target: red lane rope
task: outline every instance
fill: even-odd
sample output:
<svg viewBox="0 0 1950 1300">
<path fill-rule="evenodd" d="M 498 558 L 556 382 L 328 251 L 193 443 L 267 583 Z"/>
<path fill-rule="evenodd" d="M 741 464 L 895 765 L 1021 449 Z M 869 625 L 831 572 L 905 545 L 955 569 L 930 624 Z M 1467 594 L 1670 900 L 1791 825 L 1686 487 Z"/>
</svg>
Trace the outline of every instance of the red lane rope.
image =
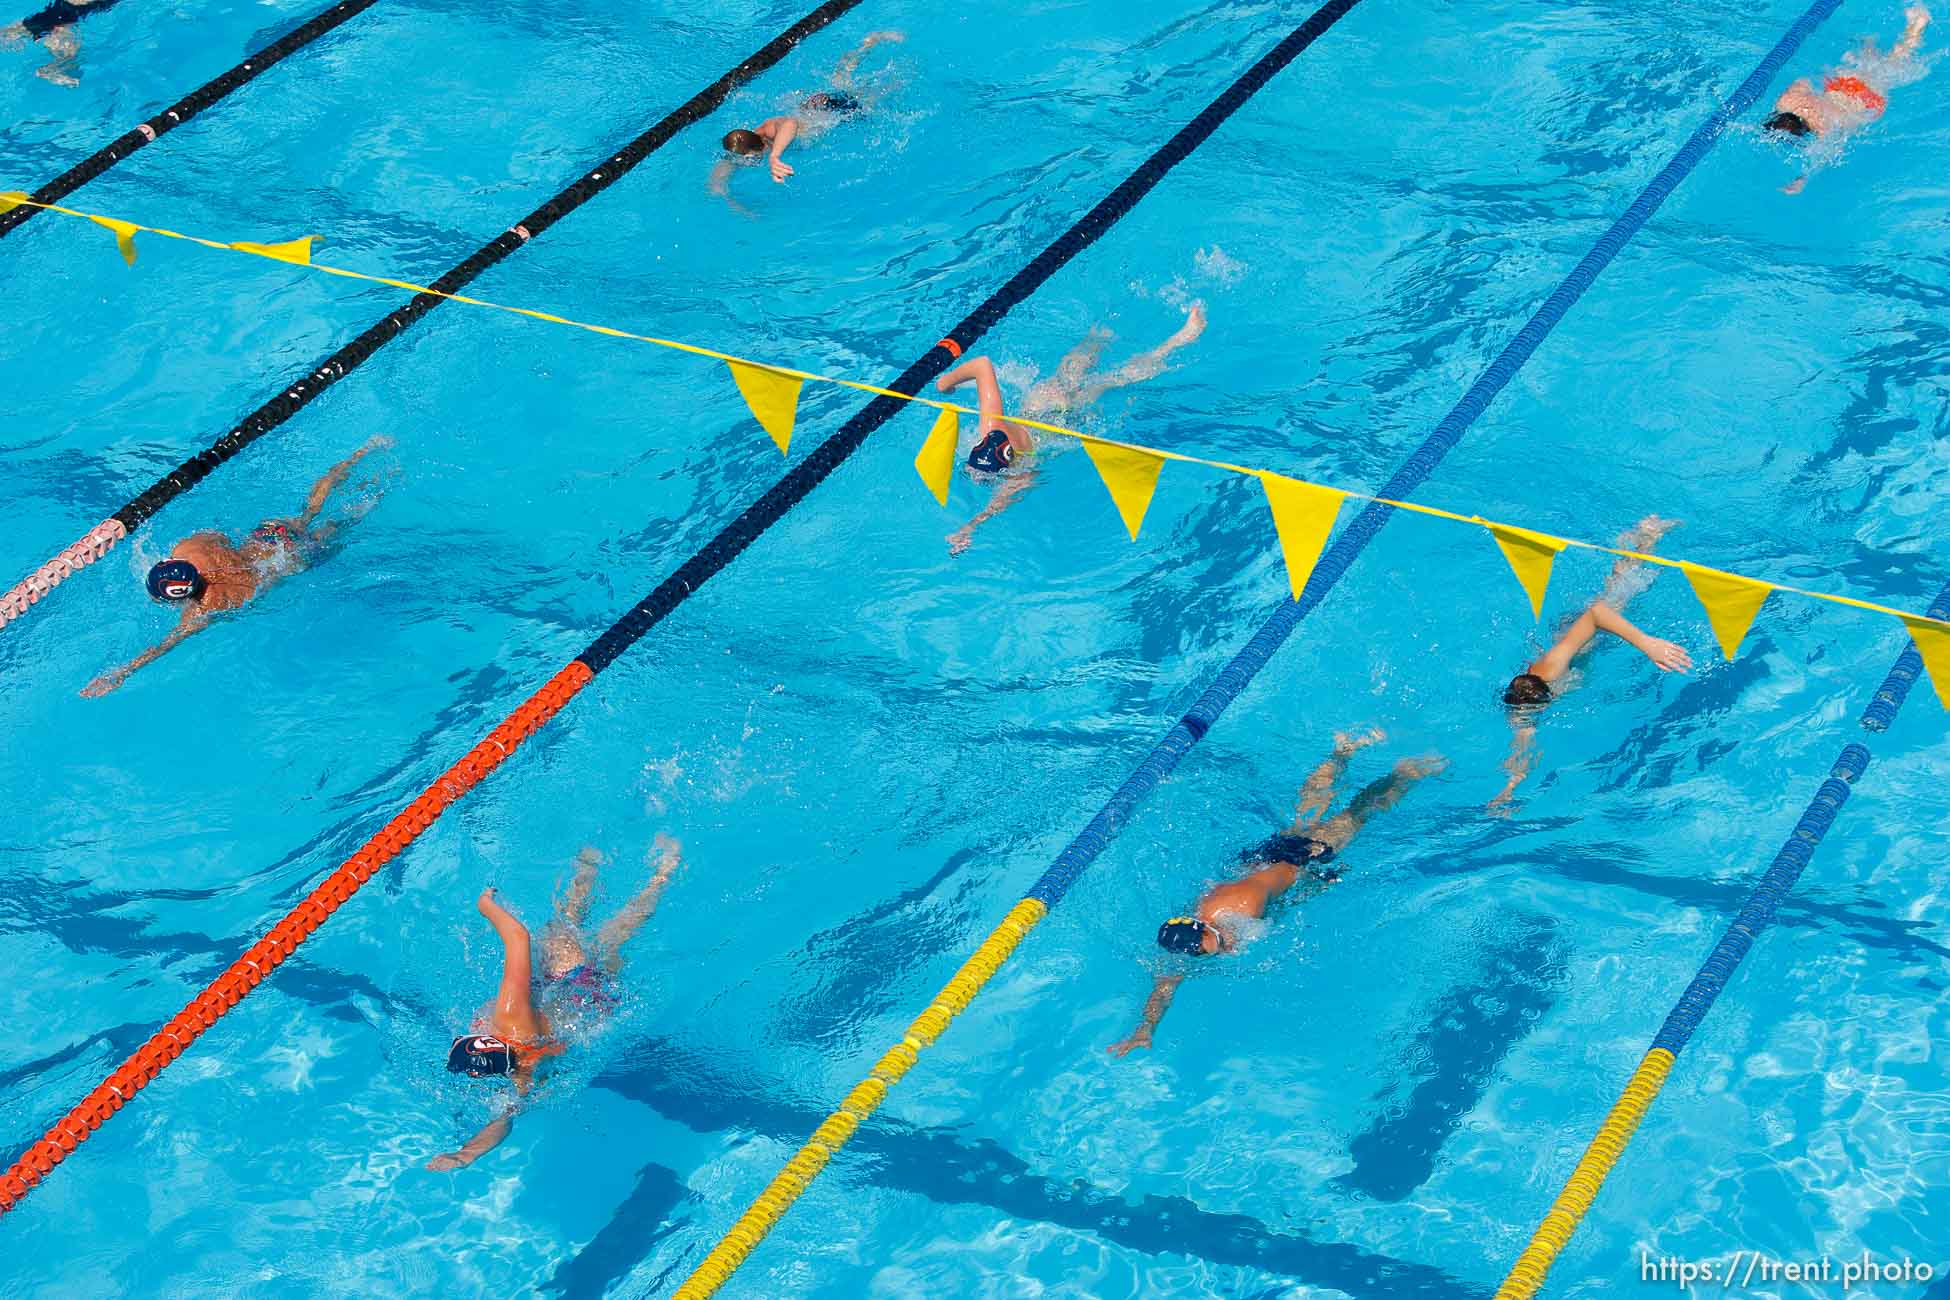
<svg viewBox="0 0 1950 1300">
<path fill-rule="evenodd" d="M 589 666 L 576 659 L 559 671 L 360 848 L 38 1140 L 0 1178 L 0 1213 L 10 1212 L 53 1169 L 182 1054 L 184 1050 L 254 989 L 378 870 L 425 832 L 433 822 L 550 720 L 594 676 Z"/>
</svg>

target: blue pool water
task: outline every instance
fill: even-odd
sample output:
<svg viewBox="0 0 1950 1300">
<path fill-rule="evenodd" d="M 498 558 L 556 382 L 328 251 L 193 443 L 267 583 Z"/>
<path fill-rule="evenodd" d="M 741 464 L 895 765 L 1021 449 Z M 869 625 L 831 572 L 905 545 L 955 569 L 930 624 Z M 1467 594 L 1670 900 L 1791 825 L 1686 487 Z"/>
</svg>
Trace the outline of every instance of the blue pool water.
<svg viewBox="0 0 1950 1300">
<path fill-rule="evenodd" d="M 680 1279 L 1287 590 L 1254 484 L 1174 466 L 1132 546 L 1082 455 L 1052 455 L 1036 489 L 952 559 L 943 538 L 984 500 L 964 478 L 941 512 L 910 470 L 928 418 L 909 411 L 436 826 L 1 1224 L 0 1291 L 9 1294 L 662 1294 Z M 1400 518 L 726 1288 L 731 1296 L 1461 1296 L 1493 1290 L 1691 973 L 1784 836 L 1903 641 L 1888 621 L 1777 596 L 1729 665 L 1677 574 L 1661 576 L 1630 613 L 1692 649 L 1701 671 L 1671 678 L 1614 644 L 1541 726 L 1539 767 L 1510 817 L 1486 816 L 1509 735 L 1495 697 L 1541 636 L 1493 545 L 1470 529 Z M 0 636 L 0 960 L 8 971 L 0 1130 L 11 1159 L 401 806 L 781 472 L 721 369 L 671 353 L 449 305 Z M 1109 362 L 1161 340 L 1202 299 L 1212 325 L 1160 378 L 1105 398 L 1090 430 L 1360 489 L 1380 484 L 1610 220 L 1800 12 L 1798 3 L 1365 4 L 985 341 L 1016 395 L 1094 325 L 1114 330 Z M 1886 117 L 1792 199 L 1793 158 L 1746 127 L 1729 135 L 1588 295 L 1421 494 L 1428 503 L 1602 541 L 1652 510 L 1685 520 L 1666 549 L 1706 564 L 1921 610 L 1945 579 L 1946 394 L 1950 119 L 1941 75 L 1899 90 Z M 1299 6 L 1012 4 L 862 6 L 475 287 L 480 295 L 869 381 L 891 378 L 1305 15 Z M 1640 1257 L 1850 1256 L 1947 1264 L 1943 716 L 1920 688 L 1795 896 L 1706 1023 L 1552 1277 L 1551 1295 L 1651 1295 Z M 793 21 L 793 5 L 585 9 L 387 1 L 80 192 L 74 206 L 228 240 L 322 235 L 319 260 L 428 281 Z M 1 581 L 10 583 L 388 309 L 401 295 L 147 237 L 132 269 L 95 226 L 45 215 L 3 242 Z M 609 855 L 601 914 L 641 884 L 658 829 L 682 838 L 686 863 L 626 964 L 622 1014 L 560 1072 L 505 1146 L 458 1175 L 423 1170 L 488 1116 L 490 1089 L 445 1073 L 444 1048 L 493 990 L 494 942 L 470 905 L 489 882 L 538 927 L 582 844 Z M 1337 728 L 1385 727 L 1350 779 L 1432 750 L 1453 765 L 1363 832 L 1334 891 L 1286 914 L 1245 957 L 1186 985 L 1150 1052 L 1112 1060 L 1156 968 L 1152 931 L 1278 823 Z M 30 76 L 39 50 L 0 55 L 0 189 L 31 187 L 314 11 L 284 0 L 190 9 L 128 3 L 83 24 L 83 84 L 63 91 Z M 326 466 L 381 431 L 398 441 L 353 487 L 376 505 L 337 557 L 93 701 L 76 692 L 166 630 L 139 579 L 174 537 L 290 512 Z M 789 188 L 738 175 L 739 217 L 706 190 L 718 133 L 790 106 L 871 28 L 908 34 L 866 64 L 878 111 L 803 150 Z M 1817 74 L 1860 37 L 1900 27 L 1895 6 L 1852 4 L 1816 34 L 1789 75 Z M 856 396 L 808 387 L 798 454 L 859 406 Z M 1602 559 L 1561 560 L 1546 621 L 1597 590 Z"/>
</svg>

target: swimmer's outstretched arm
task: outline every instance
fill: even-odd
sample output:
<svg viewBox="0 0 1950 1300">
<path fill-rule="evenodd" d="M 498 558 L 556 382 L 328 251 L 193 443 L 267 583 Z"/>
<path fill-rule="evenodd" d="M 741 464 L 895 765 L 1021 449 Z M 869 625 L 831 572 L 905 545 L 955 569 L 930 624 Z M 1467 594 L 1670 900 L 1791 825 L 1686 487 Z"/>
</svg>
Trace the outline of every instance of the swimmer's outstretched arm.
<svg viewBox="0 0 1950 1300">
<path fill-rule="evenodd" d="M 1032 487 L 1037 479 L 1034 470 L 1010 478 L 997 488 L 987 505 L 965 525 L 949 536 L 950 554 L 958 555 L 967 550 L 972 543 L 974 531 L 978 526 L 998 516 Z"/>
<path fill-rule="evenodd" d="M 488 1123 L 456 1151 L 438 1155 L 429 1160 L 426 1167 L 435 1172 L 449 1171 L 467 1166 L 497 1146 L 509 1136 L 512 1130 L 516 1105 L 511 1103 L 504 1109 L 503 1113 Z M 525 1093 L 527 1087 L 526 1074 L 517 1074 L 515 1081 L 518 1090 Z"/>
<path fill-rule="evenodd" d="M 1139 1024 L 1130 1035 L 1107 1049 L 1110 1055 L 1120 1058 L 1135 1049 L 1148 1049 L 1152 1044 L 1154 1030 L 1168 1009 L 1184 975 L 1159 976 L 1144 1008 Z"/>
<path fill-rule="evenodd" d="M 125 665 L 100 675 L 83 688 L 81 695 L 86 698 L 98 698 L 121 686 L 131 674 L 163 655 L 190 635 L 208 625 L 209 615 L 193 609 L 185 611 L 177 627 L 159 643 Z"/>
<path fill-rule="evenodd" d="M 1905 31 L 1892 50 L 1893 55 L 1900 58 L 1912 58 L 1920 46 L 1924 31 L 1932 18 L 1927 8 L 1919 3 L 1910 5 L 1905 11 L 1906 25 Z"/>
</svg>

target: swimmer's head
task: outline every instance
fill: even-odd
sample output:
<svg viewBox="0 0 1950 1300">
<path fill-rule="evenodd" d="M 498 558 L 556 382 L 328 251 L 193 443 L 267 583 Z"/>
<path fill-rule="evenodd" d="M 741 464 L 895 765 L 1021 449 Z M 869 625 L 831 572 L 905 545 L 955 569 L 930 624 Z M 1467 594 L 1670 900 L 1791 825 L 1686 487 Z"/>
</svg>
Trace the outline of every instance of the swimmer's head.
<svg viewBox="0 0 1950 1300">
<path fill-rule="evenodd" d="M 1512 706 L 1535 706 L 1549 703 L 1552 698 L 1551 688 L 1545 680 L 1534 673 L 1523 672 L 1512 679 L 1503 695 L 1503 703 Z"/>
<path fill-rule="evenodd" d="M 993 473 L 998 473 L 1008 468 L 1014 456 L 1014 450 L 1007 432 L 1001 429 L 991 429 L 970 451 L 967 458 L 967 465 L 974 470 Z"/>
<path fill-rule="evenodd" d="M 1798 114 L 1790 111 L 1777 111 L 1763 123 L 1764 129 L 1788 134 L 1799 137 L 1810 134 L 1812 129 L 1809 123 Z"/>
<path fill-rule="evenodd" d="M 193 562 L 178 558 L 170 558 L 157 563 L 149 572 L 146 582 L 147 591 L 154 599 L 175 602 L 200 598 L 207 589 L 207 583 Z"/>
<path fill-rule="evenodd" d="M 1158 945 L 1170 952 L 1194 956 L 1205 956 L 1217 950 L 1217 945 L 1208 949 L 1205 943 L 1206 936 L 1211 930 L 1204 921 L 1191 917 L 1174 917 L 1162 924 L 1157 934 Z"/>
<path fill-rule="evenodd" d="M 509 1074 L 513 1067 L 514 1057 L 512 1046 L 494 1035 L 470 1034 L 455 1039 L 450 1049 L 447 1066 L 450 1072 L 463 1073 L 476 1078 Z"/>
<path fill-rule="evenodd" d="M 767 147 L 764 138 L 754 131 L 746 129 L 735 129 L 725 134 L 722 140 L 722 146 L 729 153 L 740 156 L 750 156 L 763 153 Z"/>
</svg>

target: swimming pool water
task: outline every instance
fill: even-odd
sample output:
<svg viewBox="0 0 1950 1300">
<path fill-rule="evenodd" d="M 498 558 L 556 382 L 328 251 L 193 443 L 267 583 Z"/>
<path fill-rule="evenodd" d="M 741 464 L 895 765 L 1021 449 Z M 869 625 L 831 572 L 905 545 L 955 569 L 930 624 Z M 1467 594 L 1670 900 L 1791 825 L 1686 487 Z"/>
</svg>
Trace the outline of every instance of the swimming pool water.
<svg viewBox="0 0 1950 1300">
<path fill-rule="evenodd" d="M 984 500 L 964 478 L 941 512 L 910 470 L 928 419 L 908 412 L 478 789 L 1 1224 L 0 1291 L 13 1295 L 662 1294 L 679 1280 L 1287 590 L 1257 487 L 1173 466 L 1132 546 L 1082 455 L 1052 455 L 1038 488 L 951 559 L 943 538 Z M 1700 661 L 1682 680 L 1611 646 L 1541 728 L 1539 767 L 1510 818 L 1486 817 L 1508 736 L 1495 695 L 1540 636 L 1495 548 L 1469 529 L 1399 518 L 731 1283 L 731 1296 L 1463 1296 L 1493 1291 L 1690 974 L 1775 850 L 1902 642 L 1884 620 L 1776 596 L 1730 665 L 1676 574 L 1661 576 L 1630 613 Z M 716 367 L 670 353 L 448 305 L 0 637 L 1 953 L 0 1136 L 17 1152 L 523 697 L 777 477 L 781 460 Z M 1378 486 L 1617 212 L 1801 11 L 1797 4 L 1412 5 L 1366 0 L 1121 222 L 985 340 L 1015 394 L 1097 324 L 1114 362 L 1163 338 L 1202 299 L 1212 325 L 1160 378 L 1106 398 L 1086 428 L 1355 488 Z M 1730 134 L 1603 277 L 1420 495 L 1426 502 L 1598 541 L 1654 510 L 1686 520 L 1666 549 L 1704 563 L 1921 610 L 1944 580 L 1947 363 L 1943 81 L 1926 77 L 1795 199 L 1791 158 L 1747 129 Z M 1306 11 L 1267 4 L 978 4 L 862 6 L 475 287 L 481 296 L 883 383 L 1113 185 Z M 1780 919 L 1721 999 L 1551 1278 L 1555 1296 L 1645 1295 L 1640 1256 L 1947 1257 L 1943 716 L 1920 689 Z M 467 7 L 388 0 L 80 192 L 74 206 L 229 240 L 323 235 L 319 259 L 425 282 L 798 18 L 799 6 Z M 149 238 L 129 269 L 103 230 L 47 215 L 4 241 L 0 557 L 13 580 L 398 302 L 401 295 Z M 607 852 L 607 904 L 639 885 L 657 829 L 684 840 L 686 865 L 629 957 L 626 1010 L 494 1154 L 455 1176 L 422 1170 L 481 1122 L 486 1094 L 442 1069 L 444 1046 L 493 987 L 493 941 L 470 904 L 490 881 L 537 927 L 582 844 Z M 1350 773 L 1358 786 L 1400 753 L 1442 752 L 1453 765 L 1363 832 L 1334 891 L 1284 915 L 1244 960 L 1186 985 L 1150 1053 L 1110 1060 L 1149 986 L 1155 928 L 1279 822 L 1337 728 L 1389 731 Z M 0 55 L 0 187 L 28 189 L 315 10 L 314 5 L 121 6 L 84 24 L 80 88 L 35 80 L 40 51 Z M 166 630 L 139 577 L 174 537 L 290 511 L 324 468 L 378 431 L 395 437 L 344 552 L 93 701 L 77 690 Z M 804 150 L 787 188 L 739 175 L 742 218 L 706 191 L 718 133 L 794 104 L 870 29 L 908 35 L 866 63 L 879 109 Z M 1896 7 L 1851 5 L 1816 34 L 1788 74 L 1816 74 L 1861 36 L 1899 28 Z M 1604 577 L 1599 559 L 1565 556 L 1544 618 L 1572 613 Z M 860 404 L 809 386 L 797 455 Z"/>
</svg>

